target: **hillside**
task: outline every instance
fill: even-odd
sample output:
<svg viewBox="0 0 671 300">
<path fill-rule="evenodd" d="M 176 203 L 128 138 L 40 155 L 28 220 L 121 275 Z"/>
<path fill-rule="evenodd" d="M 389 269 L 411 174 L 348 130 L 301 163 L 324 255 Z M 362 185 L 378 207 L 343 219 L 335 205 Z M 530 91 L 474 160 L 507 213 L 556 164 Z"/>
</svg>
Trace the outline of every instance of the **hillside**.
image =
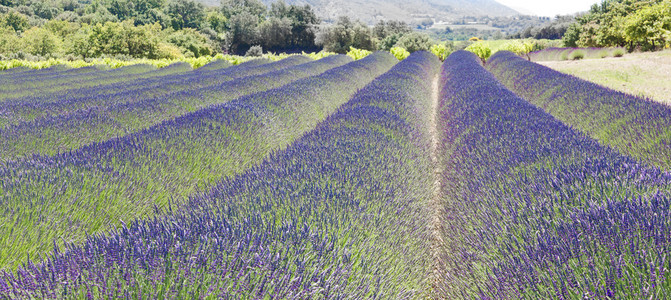
<svg viewBox="0 0 671 300">
<path fill-rule="evenodd" d="M 402 0 L 284 0 L 289 4 L 308 4 L 313 6 L 318 15 L 326 22 L 335 21 L 337 17 L 345 15 L 355 19 L 359 19 L 371 24 L 381 20 L 401 20 L 410 23 L 418 23 L 422 20 L 430 18 L 437 22 L 458 20 L 464 16 L 509 16 L 519 14 L 518 12 L 493 0 L 419 0 L 410 2 Z M 215 6 L 219 5 L 219 0 L 199 0 L 208 5 Z M 266 4 L 270 4 L 276 0 L 261 0 Z"/>
</svg>

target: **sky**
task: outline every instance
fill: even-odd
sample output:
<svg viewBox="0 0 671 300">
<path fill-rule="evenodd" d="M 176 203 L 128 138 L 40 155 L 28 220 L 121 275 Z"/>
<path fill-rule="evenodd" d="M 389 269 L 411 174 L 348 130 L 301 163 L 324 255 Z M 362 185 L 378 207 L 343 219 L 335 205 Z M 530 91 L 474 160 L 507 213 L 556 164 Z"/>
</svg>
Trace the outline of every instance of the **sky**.
<svg viewBox="0 0 671 300">
<path fill-rule="evenodd" d="M 558 15 L 574 14 L 574 13 L 588 10 L 593 4 L 602 2 L 599 0 L 563 0 L 559 1 L 553 0 L 495 0 L 498 2 L 516 10 L 524 14 L 530 14 L 542 16 L 548 16 L 552 17 Z"/>
</svg>

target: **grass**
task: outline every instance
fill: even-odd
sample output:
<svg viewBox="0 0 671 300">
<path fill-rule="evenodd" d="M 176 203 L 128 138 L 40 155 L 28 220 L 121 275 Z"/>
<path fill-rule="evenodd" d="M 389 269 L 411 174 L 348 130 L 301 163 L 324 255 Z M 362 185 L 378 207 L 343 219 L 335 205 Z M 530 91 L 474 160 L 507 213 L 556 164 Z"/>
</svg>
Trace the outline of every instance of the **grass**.
<svg viewBox="0 0 671 300">
<path fill-rule="evenodd" d="M 671 49 L 666 51 L 628 54 L 623 57 L 618 58 L 588 59 L 572 61 L 553 61 L 537 62 L 555 70 L 581 78 L 607 87 L 622 92 L 651 99 L 663 103 L 671 105 Z"/>
</svg>

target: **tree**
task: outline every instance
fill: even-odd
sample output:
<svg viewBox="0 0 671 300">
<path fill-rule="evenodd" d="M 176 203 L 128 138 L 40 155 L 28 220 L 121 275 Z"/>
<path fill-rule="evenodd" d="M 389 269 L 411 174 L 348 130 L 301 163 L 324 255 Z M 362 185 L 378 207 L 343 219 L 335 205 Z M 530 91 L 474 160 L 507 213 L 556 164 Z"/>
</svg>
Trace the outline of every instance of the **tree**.
<svg viewBox="0 0 671 300">
<path fill-rule="evenodd" d="M 138 26 L 134 26 L 132 20 L 122 22 L 116 23 L 110 22 L 103 24 L 98 24 L 85 28 L 86 40 L 80 48 L 76 50 L 77 54 L 97 57 L 104 54 L 109 55 L 126 55 L 139 58 L 157 58 L 158 48 L 159 43 L 158 36 L 161 29 L 160 24 Z"/>
<path fill-rule="evenodd" d="M 380 20 L 373 28 L 373 32 L 377 38 L 377 39 L 382 40 L 388 37 L 393 36 L 399 37 L 405 34 L 412 32 L 412 28 L 406 23 L 401 21 L 388 21 Z"/>
<path fill-rule="evenodd" d="M 244 50 L 257 42 L 258 30 L 258 17 L 244 10 L 243 12 L 232 16 L 229 21 L 229 35 L 231 43 L 231 51 L 235 52 L 238 50 Z"/>
<path fill-rule="evenodd" d="M 432 44 L 428 35 L 422 33 L 415 32 L 404 35 L 398 41 L 396 45 L 397 47 L 401 47 L 405 49 L 411 53 L 424 50 L 424 51 L 429 50 Z"/>
<path fill-rule="evenodd" d="M 37 16 L 44 19 L 50 20 L 56 17 L 62 10 L 61 5 L 57 5 L 54 1 L 36 1 L 31 4 L 32 9 Z"/>
<path fill-rule="evenodd" d="M 356 22 L 352 28 L 353 33 L 352 36 L 352 40 L 351 47 L 365 50 L 372 51 L 377 49 L 377 42 L 374 37 L 370 28 L 364 23 L 360 22 Z"/>
<path fill-rule="evenodd" d="M 565 47 L 577 47 L 577 44 L 581 34 L 581 31 L 582 27 L 577 23 L 572 23 L 567 29 L 562 39 L 563 42 Z"/>
<path fill-rule="evenodd" d="M 646 7 L 627 17 L 624 23 L 624 32 L 627 41 L 641 46 L 643 50 L 654 50 L 659 47 L 663 47 L 671 36 L 671 1 L 665 1 L 665 2 Z"/>
<path fill-rule="evenodd" d="M 244 12 L 248 13 L 257 17 L 261 17 L 266 14 L 267 7 L 263 3 L 258 0 L 221 0 L 221 11 L 229 20 L 232 16 L 240 14 Z"/>
<path fill-rule="evenodd" d="M 212 11 L 207 14 L 206 21 L 208 27 L 218 33 L 220 33 L 225 32 L 228 26 L 228 20 L 221 12 L 217 11 Z"/>
<path fill-rule="evenodd" d="M 313 48 L 316 46 L 314 41 L 316 36 L 316 32 L 315 28 L 321 21 L 309 5 L 302 6 L 292 5 L 289 8 L 288 13 L 284 16 L 291 20 L 292 31 L 291 40 L 291 46 L 303 48 Z"/>
<path fill-rule="evenodd" d="M 194 29 L 189 28 L 180 30 L 173 33 L 168 36 L 167 41 L 174 45 L 178 46 L 183 54 L 184 54 L 188 57 L 197 57 L 214 54 L 214 52 L 206 36 L 205 36 Z"/>
<path fill-rule="evenodd" d="M 376 42 L 371 29 L 365 24 L 359 21 L 353 22 L 347 17 L 345 16 L 340 18 L 337 23 L 329 27 L 323 28 L 319 33 L 315 41 L 317 45 L 323 46 L 324 50 L 343 54 L 348 52 L 351 47 L 371 51 L 377 48 Z"/>
<path fill-rule="evenodd" d="M 26 50 L 30 53 L 34 55 L 46 56 L 50 56 L 56 53 L 59 49 L 60 40 L 50 31 L 42 28 L 34 27 L 23 33 L 22 40 Z"/>
<path fill-rule="evenodd" d="M 378 45 L 378 49 L 384 51 L 390 51 L 391 48 L 395 47 L 395 46 L 398 42 L 398 40 L 403 36 L 399 34 L 393 34 L 386 37 L 380 41 Z"/>
<path fill-rule="evenodd" d="M 185 28 L 201 28 L 205 18 L 205 8 L 203 4 L 192 0 L 173 0 L 167 4 L 167 13 L 171 19 L 171 24 L 174 30 L 179 30 Z"/>
<path fill-rule="evenodd" d="M 4 16 L 4 24 L 14 29 L 14 31 L 20 32 L 24 30 L 28 27 L 28 19 L 25 15 L 11 11 L 9 13 Z"/>
<path fill-rule="evenodd" d="M 271 18 L 264 22 L 259 27 L 259 37 L 264 49 L 280 49 L 285 48 L 290 45 L 292 32 L 292 23 L 290 19 L 286 18 L 271 17 Z"/>
<path fill-rule="evenodd" d="M 15 33 L 15 32 L 12 28 L 0 26 L 0 53 L 15 53 L 21 50 L 20 39 Z"/>
</svg>

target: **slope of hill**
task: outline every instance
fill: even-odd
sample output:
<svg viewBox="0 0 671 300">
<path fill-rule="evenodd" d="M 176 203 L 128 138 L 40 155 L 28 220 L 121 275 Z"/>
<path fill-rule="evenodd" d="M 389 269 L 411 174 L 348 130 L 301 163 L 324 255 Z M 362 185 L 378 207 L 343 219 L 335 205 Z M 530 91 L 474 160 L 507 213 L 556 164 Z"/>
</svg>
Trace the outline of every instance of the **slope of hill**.
<svg viewBox="0 0 671 300">
<path fill-rule="evenodd" d="M 327 22 L 335 21 L 339 16 L 348 16 L 353 19 L 358 19 L 372 24 L 380 20 L 401 20 L 410 23 L 418 23 L 422 20 L 431 19 L 435 22 L 447 22 L 457 20 L 464 16 L 489 16 L 496 17 L 518 15 L 518 12 L 493 0 L 415 0 L 411 1 L 399 0 L 284 0 L 289 4 L 310 4 L 322 19 Z M 219 6 L 219 0 L 199 0 L 208 5 Z M 277 0 L 261 0 L 267 5 Z"/>
</svg>

